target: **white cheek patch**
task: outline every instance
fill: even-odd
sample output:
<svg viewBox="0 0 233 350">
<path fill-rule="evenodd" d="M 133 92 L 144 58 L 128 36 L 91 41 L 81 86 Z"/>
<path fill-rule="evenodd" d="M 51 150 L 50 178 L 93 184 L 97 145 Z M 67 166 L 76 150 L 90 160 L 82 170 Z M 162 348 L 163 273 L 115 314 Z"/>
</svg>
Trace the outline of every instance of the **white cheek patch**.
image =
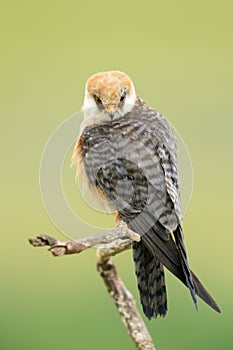
<svg viewBox="0 0 233 350">
<path fill-rule="evenodd" d="M 132 92 L 128 95 L 126 95 L 125 104 L 124 102 L 123 111 L 123 115 L 131 111 L 136 102 L 137 96 L 135 92 L 135 89 L 133 85 L 132 86 Z"/>
<path fill-rule="evenodd" d="M 125 103 L 123 107 L 123 115 L 131 111 L 134 105 L 135 105 L 136 99 L 136 95 L 134 96 L 130 95 L 132 96 L 128 96 L 125 101 Z"/>
<path fill-rule="evenodd" d="M 84 119 L 81 124 L 80 129 L 80 134 L 81 134 L 85 127 L 89 125 L 98 124 L 104 121 L 109 121 L 110 119 L 108 113 L 98 107 L 92 96 L 89 95 L 91 94 L 85 93 L 84 104 L 83 102 L 82 110 L 84 118 Z"/>
<path fill-rule="evenodd" d="M 83 105 L 82 108 L 83 111 L 87 109 L 97 108 L 95 107 L 97 107 L 93 97 L 89 95 L 86 91 L 85 94 Z"/>
</svg>

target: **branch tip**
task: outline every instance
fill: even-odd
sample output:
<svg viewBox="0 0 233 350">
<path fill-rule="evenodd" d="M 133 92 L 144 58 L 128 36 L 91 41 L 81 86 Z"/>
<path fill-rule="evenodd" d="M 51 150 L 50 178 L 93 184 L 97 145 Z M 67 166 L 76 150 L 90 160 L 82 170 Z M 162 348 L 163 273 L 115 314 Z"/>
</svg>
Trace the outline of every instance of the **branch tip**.
<svg viewBox="0 0 233 350">
<path fill-rule="evenodd" d="M 151 337 L 136 307 L 135 301 L 131 293 L 128 291 L 120 277 L 114 264 L 111 259 L 115 255 L 124 251 L 130 248 L 132 240 L 139 242 L 141 237 L 136 233 L 128 229 L 126 224 L 118 221 L 116 228 L 109 232 L 101 235 L 91 236 L 77 240 L 62 242 L 45 234 L 41 234 L 34 238 L 29 238 L 29 243 L 35 247 L 49 246 L 49 250 L 53 256 L 61 256 L 71 254 L 77 254 L 91 247 L 101 244 L 96 250 L 97 266 L 97 270 L 103 279 L 109 294 L 117 308 L 121 318 L 122 322 L 128 331 L 138 350 L 155 350 Z"/>
</svg>

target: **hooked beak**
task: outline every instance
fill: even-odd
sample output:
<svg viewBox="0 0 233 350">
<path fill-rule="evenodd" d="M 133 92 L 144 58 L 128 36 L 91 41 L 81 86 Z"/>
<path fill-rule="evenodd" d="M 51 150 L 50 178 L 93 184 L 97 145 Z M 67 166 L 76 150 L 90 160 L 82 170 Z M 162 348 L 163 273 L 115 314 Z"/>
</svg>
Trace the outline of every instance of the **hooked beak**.
<svg viewBox="0 0 233 350">
<path fill-rule="evenodd" d="M 108 113 L 110 118 L 111 118 L 112 121 L 114 117 L 117 110 L 117 106 L 112 104 L 108 104 L 110 105 L 106 105 L 105 109 L 107 113 Z"/>
</svg>

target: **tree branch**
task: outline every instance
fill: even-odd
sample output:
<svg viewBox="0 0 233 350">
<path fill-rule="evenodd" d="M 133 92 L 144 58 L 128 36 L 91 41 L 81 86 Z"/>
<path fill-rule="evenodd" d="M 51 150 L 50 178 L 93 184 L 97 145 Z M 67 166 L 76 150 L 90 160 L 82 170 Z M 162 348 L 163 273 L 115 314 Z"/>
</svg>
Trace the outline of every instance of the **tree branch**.
<svg viewBox="0 0 233 350">
<path fill-rule="evenodd" d="M 61 256 L 71 254 L 77 254 L 93 246 L 101 244 L 97 249 L 96 253 L 97 257 L 97 269 L 103 279 L 109 294 L 117 308 L 124 325 L 127 329 L 138 350 L 155 350 L 151 337 L 136 307 L 135 299 L 127 289 L 118 274 L 116 268 L 111 259 L 111 257 L 128 249 L 131 247 L 131 239 L 139 241 L 141 237 L 131 231 L 121 222 L 119 222 L 115 229 L 105 234 L 94 236 L 90 236 L 79 240 L 62 242 L 63 241 L 58 241 L 54 238 L 46 235 L 40 235 L 35 238 L 30 238 L 29 243 L 35 247 L 50 246 L 49 251 L 55 256 Z"/>
</svg>

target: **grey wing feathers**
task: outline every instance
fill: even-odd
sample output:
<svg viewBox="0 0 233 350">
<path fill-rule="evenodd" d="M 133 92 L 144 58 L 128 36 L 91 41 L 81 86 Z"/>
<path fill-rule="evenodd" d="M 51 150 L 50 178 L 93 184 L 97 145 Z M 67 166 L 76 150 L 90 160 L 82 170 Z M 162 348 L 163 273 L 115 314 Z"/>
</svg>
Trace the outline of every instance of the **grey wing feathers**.
<svg viewBox="0 0 233 350">
<path fill-rule="evenodd" d="M 172 155 L 169 151 L 164 145 L 160 145 L 158 148 L 158 157 L 159 155 L 161 165 L 163 169 L 165 178 L 167 191 L 169 195 L 174 206 L 174 209 L 176 213 L 178 219 L 181 224 L 182 218 L 182 217 L 180 205 L 180 193 L 179 188 L 178 171 L 177 167 L 176 162 L 173 158 L 177 156 L 174 154 Z"/>
<path fill-rule="evenodd" d="M 141 242 L 134 244 L 134 253 L 136 270 L 140 287 L 141 300 L 146 313 L 149 318 L 158 314 L 164 315 L 166 311 L 166 291 L 165 289 L 161 299 L 152 300 L 153 288 L 159 297 L 159 283 L 156 284 L 156 278 L 161 275 L 161 281 L 165 283 L 162 278 L 164 265 L 189 288 L 195 304 L 197 294 L 216 311 L 221 312 L 213 299 L 189 268 L 181 227 L 181 212 L 179 198 L 178 172 L 176 162 L 176 154 L 173 137 L 169 124 L 162 116 L 149 109 L 139 99 L 139 110 L 132 114 L 111 123 L 86 128 L 82 136 L 83 140 L 84 158 L 86 173 L 91 183 L 102 190 L 105 195 L 131 229 L 141 235 Z M 149 270 L 142 264 L 149 262 Z M 143 270 L 140 275 L 139 264 Z M 173 230 L 175 242 L 171 234 Z"/>
<path fill-rule="evenodd" d="M 182 229 L 180 225 L 178 225 L 177 229 L 173 232 L 177 247 L 179 252 L 181 263 L 181 267 L 182 267 L 186 282 L 186 284 L 190 291 L 193 300 L 196 307 L 197 309 L 197 306 L 196 293 L 193 279 L 188 263 L 186 251 L 184 243 L 183 234 Z"/>
<path fill-rule="evenodd" d="M 172 236 L 170 240 L 163 240 L 157 233 L 156 227 L 152 227 L 147 233 L 141 236 L 141 241 L 151 253 L 158 257 L 160 260 L 168 269 L 171 272 L 179 279 L 190 289 L 187 283 L 187 276 L 185 276 L 184 268 L 182 266 L 181 258 L 179 252 L 175 243 L 172 238 Z M 190 271 L 193 282 L 192 289 L 192 293 L 194 293 L 193 288 L 194 285 L 195 292 L 198 296 L 217 312 L 221 312 L 218 306 L 214 300 L 196 276 L 192 271 Z M 133 230 L 140 233 L 140 227 L 136 224 L 137 222 L 133 220 L 129 227 Z"/>
<path fill-rule="evenodd" d="M 178 232 L 175 234 L 177 246 L 168 230 L 146 210 L 139 211 L 128 203 L 128 207 L 123 207 L 121 202 L 117 201 L 118 194 L 112 189 L 111 193 L 108 192 L 108 187 L 103 179 L 101 175 L 101 170 L 98 171 L 98 182 L 106 196 L 112 200 L 115 200 L 114 204 L 121 216 L 127 223 L 129 228 L 141 235 L 141 242 L 138 244 L 143 244 L 145 247 L 155 259 L 159 259 L 161 263 L 165 265 L 169 270 L 189 288 L 195 304 L 196 305 L 195 293 L 200 297 L 210 306 L 217 311 L 221 312 L 214 300 L 194 274 L 189 269 L 185 249 L 183 243 L 183 239 Z"/>
</svg>

